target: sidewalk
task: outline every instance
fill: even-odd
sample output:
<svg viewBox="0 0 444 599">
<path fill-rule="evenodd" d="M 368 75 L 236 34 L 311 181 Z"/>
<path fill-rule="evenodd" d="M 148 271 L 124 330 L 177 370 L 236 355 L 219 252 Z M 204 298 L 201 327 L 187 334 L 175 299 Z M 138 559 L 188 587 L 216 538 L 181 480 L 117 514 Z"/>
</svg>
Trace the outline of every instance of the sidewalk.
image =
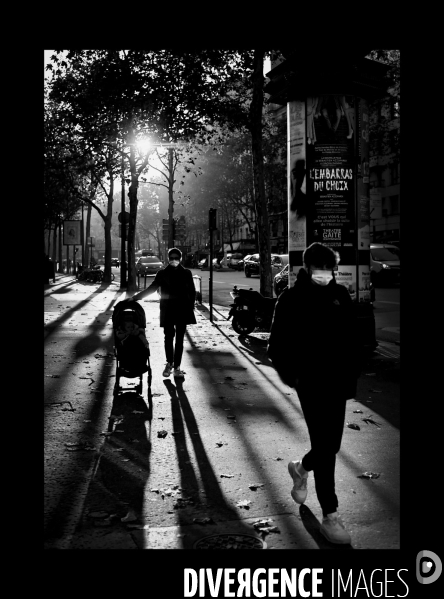
<svg viewBox="0 0 444 599">
<path fill-rule="evenodd" d="M 213 307 L 214 320 L 211 324 L 207 305 L 196 306 L 196 325 L 187 328 L 182 366 L 186 373 L 185 381 L 162 378 L 164 362 L 163 331 L 159 326 L 159 306 L 157 296 L 141 302 L 146 313 L 152 372 L 152 407 L 147 399 L 146 375 L 144 379 L 143 399 L 130 392 L 113 399 L 115 361 L 112 352 L 112 309 L 125 295 L 115 282 L 109 285 L 83 284 L 58 274 L 56 283 L 45 287 L 45 532 L 46 548 L 189 548 L 209 534 L 224 544 L 229 533 L 248 542 L 265 541 L 267 548 L 339 549 L 325 540 L 318 531 L 321 515 L 311 476 L 306 504 L 298 507 L 290 497 L 291 481 L 286 468 L 289 460 L 299 458 L 308 448 L 309 440 L 295 391 L 283 385 L 266 357 L 267 334 L 255 333 L 242 340 L 233 330 L 229 321 L 223 320 L 229 308 Z M 356 400 L 348 402 L 346 421 L 359 424 L 360 430 L 345 428 L 343 445 L 337 461 L 337 490 L 340 508 L 356 549 L 399 548 L 399 356 L 375 354 L 364 367 Z M 377 478 L 359 478 L 365 472 L 380 474 Z M 378 425 L 362 422 L 366 416 Z M 120 521 L 129 514 L 132 521 Z M 258 527 L 272 529 L 260 533 Z"/>
</svg>

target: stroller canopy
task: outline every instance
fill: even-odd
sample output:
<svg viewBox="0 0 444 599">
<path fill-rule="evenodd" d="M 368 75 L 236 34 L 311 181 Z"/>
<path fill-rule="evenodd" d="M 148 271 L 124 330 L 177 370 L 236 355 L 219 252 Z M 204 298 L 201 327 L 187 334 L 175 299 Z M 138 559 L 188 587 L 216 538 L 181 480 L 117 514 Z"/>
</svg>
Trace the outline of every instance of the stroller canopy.
<svg viewBox="0 0 444 599">
<path fill-rule="evenodd" d="M 144 310 L 140 304 L 136 301 L 123 300 L 115 305 L 114 310 L 112 317 L 113 326 L 117 326 L 120 319 L 123 315 L 124 311 L 129 310 L 134 314 L 134 322 L 142 328 L 146 328 L 146 318 Z"/>
</svg>

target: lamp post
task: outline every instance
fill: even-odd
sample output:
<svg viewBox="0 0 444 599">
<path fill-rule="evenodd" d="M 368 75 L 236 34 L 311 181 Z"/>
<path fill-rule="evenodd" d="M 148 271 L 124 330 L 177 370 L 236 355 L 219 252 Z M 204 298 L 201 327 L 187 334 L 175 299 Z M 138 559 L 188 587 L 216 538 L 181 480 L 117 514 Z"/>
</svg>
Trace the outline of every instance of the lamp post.
<svg viewBox="0 0 444 599">
<path fill-rule="evenodd" d="M 122 216 L 121 231 L 121 274 L 120 289 L 123 289 L 127 287 L 126 266 L 126 230 L 125 207 L 125 190 L 124 167 L 124 163 L 123 150 L 122 148 L 121 165 L 121 212 Z"/>
</svg>

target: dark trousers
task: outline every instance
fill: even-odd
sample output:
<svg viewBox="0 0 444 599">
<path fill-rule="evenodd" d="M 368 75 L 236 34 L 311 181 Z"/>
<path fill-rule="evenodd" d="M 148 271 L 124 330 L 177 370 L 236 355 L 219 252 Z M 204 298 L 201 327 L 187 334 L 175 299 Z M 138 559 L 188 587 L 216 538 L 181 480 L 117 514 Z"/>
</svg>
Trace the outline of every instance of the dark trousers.
<svg viewBox="0 0 444 599">
<path fill-rule="evenodd" d="M 170 324 L 164 326 L 164 344 L 167 363 L 174 364 L 174 368 L 178 368 L 180 367 L 183 351 L 183 342 L 186 329 L 186 324 Z M 174 337 L 176 337 L 175 346 L 173 345 Z"/>
<path fill-rule="evenodd" d="M 335 471 L 336 455 L 340 448 L 342 439 L 345 417 L 346 400 L 330 399 L 326 395 L 321 397 L 312 391 L 298 390 L 298 394 L 310 437 L 311 449 L 302 459 L 302 464 L 306 471 L 313 471 L 316 492 L 324 517 L 328 514 L 335 512 L 338 506 L 338 501 L 335 491 Z"/>
</svg>

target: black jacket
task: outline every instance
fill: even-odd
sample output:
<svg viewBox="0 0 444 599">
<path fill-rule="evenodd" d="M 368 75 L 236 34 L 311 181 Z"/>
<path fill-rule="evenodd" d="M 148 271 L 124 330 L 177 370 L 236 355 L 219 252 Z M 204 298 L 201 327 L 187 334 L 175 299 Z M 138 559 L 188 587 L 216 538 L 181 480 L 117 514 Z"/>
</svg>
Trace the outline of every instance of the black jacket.
<svg viewBox="0 0 444 599">
<path fill-rule="evenodd" d="M 356 331 L 355 308 L 348 290 L 333 279 L 327 286 L 314 285 L 305 269 L 300 269 L 293 287 L 285 290 L 280 296 L 275 308 L 268 346 L 268 355 L 282 380 L 290 386 L 303 389 L 308 391 L 312 390 L 339 399 L 349 399 L 355 396 L 359 365 Z"/>
<path fill-rule="evenodd" d="M 133 296 L 133 299 L 138 300 L 151 294 L 160 289 L 161 296 L 160 303 L 160 327 L 172 324 L 197 324 L 194 313 L 195 293 L 195 289 L 191 271 L 179 264 L 178 268 L 170 265 L 159 271 L 158 271 L 152 284 L 146 289 Z"/>
</svg>

